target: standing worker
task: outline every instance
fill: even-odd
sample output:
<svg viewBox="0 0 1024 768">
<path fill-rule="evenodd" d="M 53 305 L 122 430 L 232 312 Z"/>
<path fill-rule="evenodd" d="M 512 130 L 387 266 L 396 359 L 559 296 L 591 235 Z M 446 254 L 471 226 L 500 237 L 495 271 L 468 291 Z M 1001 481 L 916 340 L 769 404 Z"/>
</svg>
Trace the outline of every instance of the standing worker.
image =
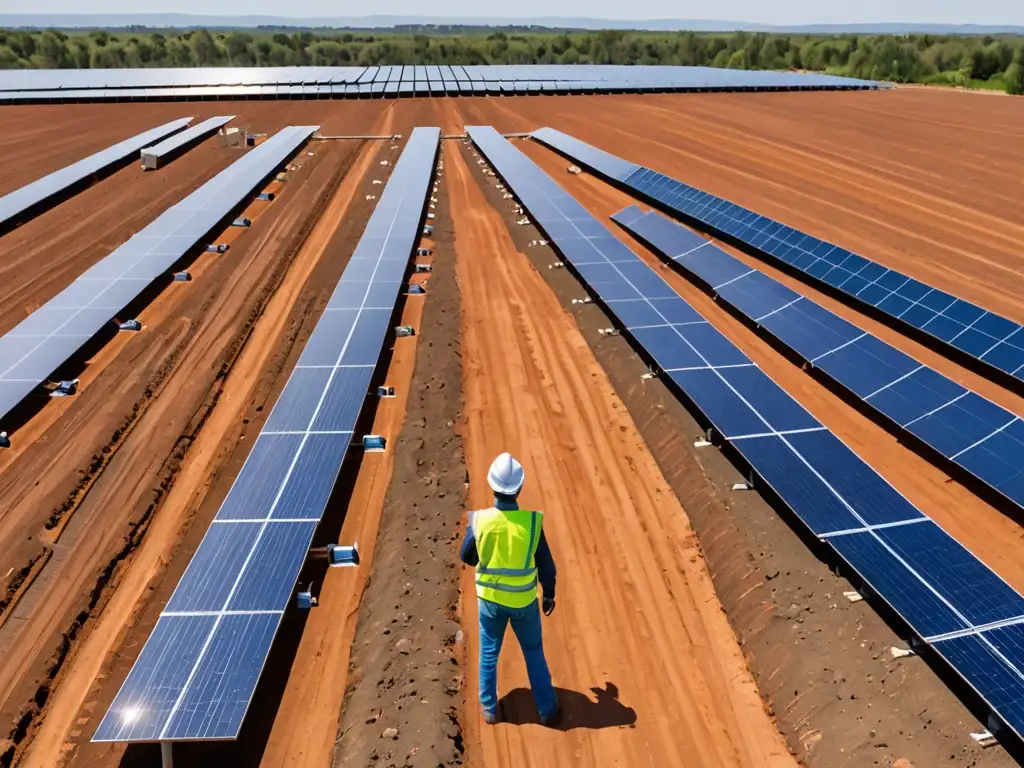
<svg viewBox="0 0 1024 768">
<path fill-rule="evenodd" d="M 463 562 L 475 568 L 480 632 L 479 689 L 484 721 L 488 724 L 498 723 L 497 664 L 506 629 L 510 622 L 522 649 L 534 698 L 542 725 L 553 726 L 559 722 L 560 710 L 543 650 L 541 621 L 537 585 L 539 581 L 543 588 L 542 609 L 546 616 L 554 611 L 556 568 L 542 527 L 543 512 L 520 509 L 517 500 L 525 478 L 522 465 L 508 453 L 503 453 L 492 462 L 487 480 L 494 493 L 494 507 L 471 513 L 460 555 Z"/>
</svg>

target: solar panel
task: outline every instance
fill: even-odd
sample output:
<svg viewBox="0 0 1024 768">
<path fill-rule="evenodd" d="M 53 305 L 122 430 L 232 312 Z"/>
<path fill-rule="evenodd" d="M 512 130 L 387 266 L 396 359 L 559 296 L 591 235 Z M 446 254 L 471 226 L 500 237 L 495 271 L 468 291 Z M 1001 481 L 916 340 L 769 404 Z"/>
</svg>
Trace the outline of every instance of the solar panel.
<svg viewBox="0 0 1024 768">
<path fill-rule="evenodd" d="M 68 287 L 33 313 L 0 339 L 0 421 L 24 399 L 146 289 L 156 277 L 166 273 L 244 200 L 316 130 L 315 126 L 286 128 L 254 149 L 164 213 L 122 245 L 85 272 Z"/>
<path fill-rule="evenodd" d="M 154 145 L 141 149 L 143 164 L 147 167 L 156 168 L 166 158 L 190 144 L 208 136 L 232 120 L 235 116 L 221 116 L 210 118 Z"/>
<path fill-rule="evenodd" d="M 283 613 L 293 598 L 294 587 L 317 526 L 331 494 L 368 391 L 419 232 L 440 140 L 438 128 L 415 128 L 396 165 L 352 257 L 286 385 L 234 483 L 129 674 L 93 737 L 93 741 L 154 741 L 232 739 L 237 736 Z"/>
<path fill-rule="evenodd" d="M 1024 509 L 1024 467 L 1018 457 L 1024 457 L 1024 421 L 1011 412 L 964 387 L 761 272 L 757 271 L 698 235 L 655 212 L 645 214 L 634 205 L 611 217 L 665 258 L 678 264 L 685 272 L 754 325 L 785 345 L 895 426 L 911 434 L 1019 508 Z"/>
<path fill-rule="evenodd" d="M 466 127 L 470 137 L 571 268 L 648 358 L 652 359 L 692 405 L 808 529 L 826 544 L 902 617 L 915 634 L 940 650 L 950 638 L 971 637 L 993 645 L 989 631 L 998 628 L 1024 629 L 1024 598 L 907 500 L 786 393 L 668 286 L 663 279 L 610 233 L 550 177 L 491 127 Z M 1000 690 L 1024 690 L 1020 669 L 993 656 L 979 671 L 954 667 L 1019 736 L 1024 730 L 1020 706 L 998 708 L 1006 701 L 975 682 L 980 675 L 1007 682 Z"/>
<path fill-rule="evenodd" d="M 0 233 L 7 231 L 41 213 L 49 202 L 71 188 L 133 157 L 143 148 L 186 127 L 193 118 L 189 117 L 179 119 L 149 130 L 125 140 L 43 177 L 0 198 Z"/>
<path fill-rule="evenodd" d="M 545 128 L 533 133 L 534 138 L 642 197 L 646 201 L 696 227 L 741 243 L 755 256 L 786 265 L 812 285 L 829 287 L 851 301 L 874 308 L 881 316 L 899 329 L 920 332 L 941 352 L 965 356 L 981 364 L 984 371 L 996 371 L 1024 383 L 1024 328 L 1018 323 L 844 249 L 647 168 L 623 160 L 553 129 Z"/>
<path fill-rule="evenodd" d="M 591 92 L 646 92 L 708 90 L 744 90 L 863 89 L 880 87 L 876 82 L 812 73 L 775 72 L 698 67 L 595 65 L 459 65 L 436 67 L 299 67 L 254 69 L 234 68 L 70 70 L 11 70 L 0 72 L 0 101 L 85 100 L 147 98 L 147 93 L 156 98 L 185 98 L 205 95 L 224 98 L 242 94 L 263 95 L 260 85 L 278 85 L 302 90 L 341 83 L 396 83 L 385 91 L 398 94 L 397 82 L 447 81 L 452 80 L 468 83 L 463 89 L 445 87 L 448 92 L 479 92 L 471 83 L 524 83 L 523 91 L 563 93 L 574 89 L 573 84 L 587 83 Z M 339 89 L 329 89 L 332 94 L 345 94 Z M 416 95 L 429 92 L 415 87 Z"/>
</svg>

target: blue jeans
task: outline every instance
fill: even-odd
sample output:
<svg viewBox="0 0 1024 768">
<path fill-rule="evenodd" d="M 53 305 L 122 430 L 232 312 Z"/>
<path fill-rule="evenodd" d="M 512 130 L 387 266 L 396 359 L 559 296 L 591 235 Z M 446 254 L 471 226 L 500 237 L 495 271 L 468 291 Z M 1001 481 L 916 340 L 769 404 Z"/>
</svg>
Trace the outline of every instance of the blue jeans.
<svg viewBox="0 0 1024 768">
<path fill-rule="evenodd" d="M 522 650 L 536 706 L 542 718 L 553 714 L 558 705 L 549 670 L 543 651 L 542 639 L 541 616 L 537 600 L 523 608 L 511 608 L 478 598 L 478 606 L 480 633 L 479 683 L 481 706 L 485 712 L 495 713 L 498 704 L 497 687 L 497 664 L 507 626 L 510 622 Z"/>
</svg>

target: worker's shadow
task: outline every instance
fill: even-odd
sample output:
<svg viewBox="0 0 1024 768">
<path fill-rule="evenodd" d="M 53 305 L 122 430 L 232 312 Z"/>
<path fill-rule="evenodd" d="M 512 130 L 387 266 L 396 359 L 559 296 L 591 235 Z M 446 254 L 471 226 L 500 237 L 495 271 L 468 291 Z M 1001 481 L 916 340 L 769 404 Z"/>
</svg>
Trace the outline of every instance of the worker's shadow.
<svg viewBox="0 0 1024 768">
<path fill-rule="evenodd" d="M 599 729 L 634 725 L 637 719 L 636 711 L 620 702 L 618 698 L 618 687 L 607 681 L 604 688 L 590 688 L 591 695 L 562 688 L 556 688 L 559 703 L 562 710 L 561 722 L 554 729 L 566 731 L 578 728 Z M 540 722 L 530 688 L 517 688 L 505 695 L 499 702 L 501 722 L 514 725 L 535 724 Z"/>
</svg>

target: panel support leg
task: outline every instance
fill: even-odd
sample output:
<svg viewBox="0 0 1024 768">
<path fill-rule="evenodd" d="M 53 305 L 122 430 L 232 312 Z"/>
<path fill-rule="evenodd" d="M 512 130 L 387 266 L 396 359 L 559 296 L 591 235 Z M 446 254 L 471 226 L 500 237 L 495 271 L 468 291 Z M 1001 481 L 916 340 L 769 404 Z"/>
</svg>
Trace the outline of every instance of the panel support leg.
<svg viewBox="0 0 1024 768">
<path fill-rule="evenodd" d="M 163 768 L 173 768 L 172 742 L 160 742 L 161 750 L 161 759 Z"/>
</svg>

